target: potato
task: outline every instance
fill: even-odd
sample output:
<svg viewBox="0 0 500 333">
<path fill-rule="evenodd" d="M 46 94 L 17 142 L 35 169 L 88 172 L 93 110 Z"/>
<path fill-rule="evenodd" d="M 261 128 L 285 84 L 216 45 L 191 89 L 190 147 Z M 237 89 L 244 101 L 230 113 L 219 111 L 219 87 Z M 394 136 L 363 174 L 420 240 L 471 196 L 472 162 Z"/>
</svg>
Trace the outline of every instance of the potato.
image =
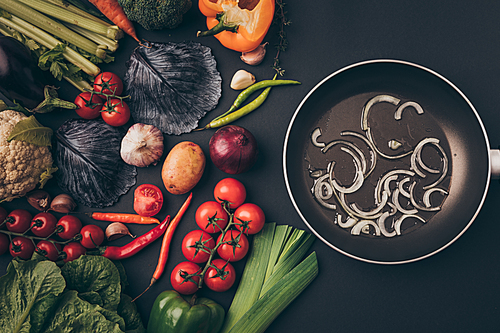
<svg viewBox="0 0 500 333">
<path fill-rule="evenodd" d="M 170 151 L 165 160 L 162 169 L 162 179 L 168 192 L 178 195 L 186 193 L 192 189 L 199 181 L 203 174 L 206 162 L 206 158 L 200 146 L 195 143 L 188 141 L 183 141 L 174 146 Z"/>
</svg>

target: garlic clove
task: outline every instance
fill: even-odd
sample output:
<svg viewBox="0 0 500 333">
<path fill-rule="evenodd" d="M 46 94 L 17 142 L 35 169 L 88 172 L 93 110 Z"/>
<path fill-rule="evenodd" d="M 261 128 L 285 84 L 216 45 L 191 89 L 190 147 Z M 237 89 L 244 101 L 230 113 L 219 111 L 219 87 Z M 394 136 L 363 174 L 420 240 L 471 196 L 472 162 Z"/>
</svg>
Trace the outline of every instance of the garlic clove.
<svg viewBox="0 0 500 333">
<path fill-rule="evenodd" d="M 139 167 L 146 167 L 150 165 L 156 165 L 162 156 L 164 147 L 163 140 L 163 134 L 156 126 L 139 123 L 136 123 L 130 127 L 126 135 L 122 140 L 120 153 L 122 158 L 125 163 Z"/>
<path fill-rule="evenodd" d="M 241 56 L 240 57 L 241 60 L 247 64 L 252 65 L 256 65 L 260 64 L 263 60 L 265 56 L 266 52 L 266 47 L 268 43 L 267 42 L 265 43 L 260 45 L 255 49 L 251 51 L 247 52 L 243 52 Z"/>
<path fill-rule="evenodd" d="M 72 197 L 66 194 L 59 194 L 53 199 L 50 205 L 50 210 L 60 213 L 68 214 L 69 213 L 75 209 L 77 205 L 76 204 Z"/>
<path fill-rule="evenodd" d="M 51 197 L 49 193 L 43 190 L 35 190 L 26 194 L 26 197 L 29 204 L 33 207 L 40 211 L 45 211 L 49 209 L 51 201 Z"/>
<path fill-rule="evenodd" d="M 236 72 L 233 76 L 232 80 L 231 81 L 230 87 L 235 90 L 241 90 L 246 88 L 253 84 L 256 80 L 254 75 L 242 69 Z"/>
<path fill-rule="evenodd" d="M 107 240 L 111 241 L 122 237 L 126 235 L 128 235 L 133 238 L 136 238 L 136 236 L 131 234 L 129 230 L 123 223 L 119 222 L 113 222 L 106 227 L 105 233 Z"/>
</svg>

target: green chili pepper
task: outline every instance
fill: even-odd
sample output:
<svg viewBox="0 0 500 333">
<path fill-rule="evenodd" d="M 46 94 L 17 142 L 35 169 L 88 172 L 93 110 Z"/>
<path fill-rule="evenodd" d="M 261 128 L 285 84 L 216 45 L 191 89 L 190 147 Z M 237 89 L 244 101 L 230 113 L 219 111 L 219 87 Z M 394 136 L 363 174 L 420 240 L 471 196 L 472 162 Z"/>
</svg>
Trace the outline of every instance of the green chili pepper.
<svg viewBox="0 0 500 333">
<path fill-rule="evenodd" d="M 263 80 L 253 84 L 247 88 L 242 91 L 237 97 L 231 106 L 230 109 L 223 114 L 217 117 L 212 120 L 213 121 L 217 120 L 226 116 L 230 113 L 234 111 L 252 94 L 256 91 L 265 88 L 273 86 L 285 85 L 296 84 L 301 84 L 301 82 L 293 80 L 275 80 L 276 74 L 272 80 Z"/>
</svg>

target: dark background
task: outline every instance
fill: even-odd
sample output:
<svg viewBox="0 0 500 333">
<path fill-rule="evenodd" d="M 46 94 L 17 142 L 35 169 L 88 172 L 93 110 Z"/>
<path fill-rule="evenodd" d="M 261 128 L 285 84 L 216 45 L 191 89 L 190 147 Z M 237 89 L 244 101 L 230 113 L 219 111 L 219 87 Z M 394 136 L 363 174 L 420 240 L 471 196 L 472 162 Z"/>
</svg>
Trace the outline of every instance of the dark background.
<svg viewBox="0 0 500 333">
<path fill-rule="evenodd" d="M 268 221 L 306 228 L 294 209 L 286 191 L 282 167 L 282 151 L 286 130 L 293 113 L 308 91 L 329 74 L 345 66 L 359 61 L 382 58 L 406 60 L 431 68 L 452 81 L 472 102 L 483 120 L 493 148 L 500 143 L 498 106 L 500 102 L 500 1 L 309 1 L 287 0 L 285 9 L 292 24 L 285 28 L 290 46 L 280 57 L 286 78 L 299 80 L 303 85 L 275 88 L 262 108 L 235 123 L 252 131 L 259 144 L 260 153 L 258 163 L 248 172 L 235 177 L 246 185 L 248 193 L 247 201 L 256 203 L 264 209 Z M 318 240 L 311 249 L 317 252 L 320 272 L 317 278 L 269 327 L 268 332 L 393 332 L 498 332 L 500 328 L 500 261 L 497 241 L 500 229 L 497 213 L 500 189 L 497 181 L 493 181 L 481 212 L 466 233 L 445 250 L 429 258 L 409 264 L 391 266 L 371 264 L 354 260 L 335 251 Z M 234 71 L 242 68 L 252 72 L 258 80 L 272 78 L 274 73 L 270 66 L 275 53 L 277 26 L 272 26 L 265 40 L 270 43 L 265 61 L 253 68 L 240 61 L 238 53 L 222 47 L 215 38 L 196 39 L 196 31 L 205 29 L 205 21 L 195 2 L 179 29 L 149 32 L 136 25 L 139 37 L 156 42 L 194 40 L 211 47 L 223 80 L 222 97 L 217 108 L 199 122 L 203 125 L 230 106 L 237 93 L 228 87 Z M 169 276 L 173 267 L 183 259 L 180 249 L 181 238 L 195 227 L 194 214 L 200 203 L 213 199 L 212 192 L 216 183 L 227 175 L 215 168 L 208 158 L 205 174 L 193 191 L 193 202 L 177 230 L 171 246 L 171 253 L 163 278 L 136 302 L 146 325 L 154 298 L 162 291 L 170 288 Z M 134 297 L 148 285 L 156 264 L 160 245 L 160 240 L 135 256 L 123 261 L 130 283 L 126 292 Z M 164 188 L 160 176 L 161 166 L 160 162 L 157 166 L 138 170 L 137 185 L 115 205 L 105 210 L 116 212 L 132 212 L 133 189 L 139 184 L 152 183 Z M 179 141 L 189 140 L 198 143 L 208 156 L 208 142 L 214 130 L 165 137 L 165 155 Z M 128 58 L 137 44 L 129 36 L 122 41 L 114 63 L 100 67 L 104 70 L 111 70 L 123 76 Z M 187 195 L 175 196 L 164 191 L 165 203 L 159 217 L 175 214 Z M 76 115 L 71 110 L 37 117 L 42 123 L 55 129 L 65 120 Z M 219 295 L 203 289 L 200 294 L 210 297 L 228 308 L 236 287 Z M 60 96 L 71 101 L 79 92 L 65 82 L 61 82 Z M 9 209 L 27 207 L 25 198 L 1 205 Z M 11 257 L 7 254 L 0 257 L 0 274 L 4 274 Z M 142 234 L 151 227 L 133 225 L 129 228 L 136 234 Z M 46 188 L 54 195 L 60 193 L 54 180 Z M 84 212 L 93 211 L 80 205 L 76 211 Z M 84 223 L 107 224 L 83 218 Z M 244 263 L 237 263 L 236 268 L 240 273 Z M 125 243 L 129 239 L 122 239 L 116 244 Z"/>
</svg>

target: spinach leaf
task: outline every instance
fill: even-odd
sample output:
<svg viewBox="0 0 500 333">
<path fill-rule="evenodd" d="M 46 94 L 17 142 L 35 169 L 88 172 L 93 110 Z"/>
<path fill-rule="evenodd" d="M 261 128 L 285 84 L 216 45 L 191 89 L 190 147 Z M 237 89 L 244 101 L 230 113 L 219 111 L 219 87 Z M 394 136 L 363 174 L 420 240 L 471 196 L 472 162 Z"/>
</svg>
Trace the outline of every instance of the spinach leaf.
<svg viewBox="0 0 500 333">
<path fill-rule="evenodd" d="M 115 265 L 108 259 L 103 257 L 97 256 L 84 255 L 76 260 L 67 263 L 62 267 L 61 272 L 67 283 L 67 288 L 78 291 L 78 296 L 92 304 L 97 304 L 108 310 L 116 311 L 120 300 L 121 289 L 119 272 Z"/>
<path fill-rule="evenodd" d="M 123 319 L 116 314 L 97 305 L 93 305 L 79 298 L 77 291 L 71 290 L 67 290 L 62 295 L 59 305 L 51 322 L 43 332 L 45 333 L 54 332 L 58 332 L 63 333 L 67 332 L 96 333 L 105 332 L 116 333 L 123 332 L 120 328 L 120 324 L 124 327 Z"/>
<path fill-rule="evenodd" d="M 41 261 L 33 260 L 22 262 L 15 259 L 8 266 L 6 275 L 0 277 L 0 326 L 4 332 L 39 332 L 45 322 L 47 315 L 56 305 L 58 295 L 62 293 L 65 287 L 65 282 L 56 264 L 50 261 Z"/>
</svg>

